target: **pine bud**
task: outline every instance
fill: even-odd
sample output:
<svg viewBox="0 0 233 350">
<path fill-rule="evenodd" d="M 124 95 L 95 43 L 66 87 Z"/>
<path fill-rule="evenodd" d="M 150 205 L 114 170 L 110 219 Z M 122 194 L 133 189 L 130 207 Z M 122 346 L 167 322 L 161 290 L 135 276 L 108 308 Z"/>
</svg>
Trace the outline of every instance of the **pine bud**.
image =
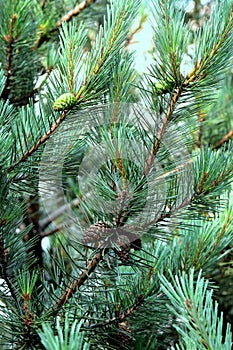
<svg viewBox="0 0 233 350">
<path fill-rule="evenodd" d="M 165 79 L 154 84 L 153 89 L 153 90 L 157 95 L 161 95 L 169 92 L 169 91 L 175 87 L 175 81 L 171 80 L 167 81 Z"/>
<path fill-rule="evenodd" d="M 77 100 L 76 100 L 75 96 L 71 93 L 65 93 L 58 97 L 56 101 L 54 102 L 54 106 L 53 106 L 55 111 L 59 111 L 68 110 L 72 108 L 75 104 Z"/>
</svg>

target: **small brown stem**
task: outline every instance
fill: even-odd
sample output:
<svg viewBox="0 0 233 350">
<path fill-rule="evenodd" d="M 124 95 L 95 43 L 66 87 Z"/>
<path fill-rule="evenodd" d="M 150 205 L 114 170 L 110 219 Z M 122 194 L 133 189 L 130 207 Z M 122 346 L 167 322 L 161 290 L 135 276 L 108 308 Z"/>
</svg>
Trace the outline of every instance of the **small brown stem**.
<svg viewBox="0 0 233 350">
<path fill-rule="evenodd" d="M 6 169 L 7 172 L 10 172 L 14 170 L 16 166 L 25 161 L 37 151 L 41 145 L 45 143 L 52 134 L 58 127 L 65 118 L 67 116 L 67 112 L 65 111 L 64 111 L 54 124 L 47 132 L 48 133 L 44 134 L 38 142 L 16 162 Z"/>
<path fill-rule="evenodd" d="M 72 20 L 72 18 L 80 14 L 80 12 L 84 10 L 86 8 L 91 4 L 95 2 L 97 0 L 86 0 L 77 5 L 74 9 L 70 10 L 67 14 L 63 16 L 61 20 L 57 23 L 57 27 L 59 27 L 61 26 L 63 22 L 68 22 Z"/>
<path fill-rule="evenodd" d="M 195 0 L 195 4 L 193 12 L 193 13 L 196 18 L 199 14 L 199 10 L 201 3 L 200 5 L 200 0 Z"/>
<path fill-rule="evenodd" d="M 229 140 L 233 135 L 233 130 L 230 130 L 220 141 L 215 144 L 213 148 L 216 149 L 220 148 L 223 144 Z"/>
<path fill-rule="evenodd" d="M 40 47 L 43 43 L 48 41 L 50 39 L 50 35 L 57 31 L 61 26 L 62 26 L 63 22 L 68 22 L 72 20 L 72 18 L 78 15 L 85 9 L 97 0 L 85 0 L 79 4 L 73 9 L 71 10 L 65 15 L 57 22 L 56 27 L 53 28 L 46 33 L 41 33 L 33 48 L 36 49 Z"/>
<path fill-rule="evenodd" d="M 142 31 L 143 24 L 145 21 L 147 17 L 148 16 L 142 16 L 138 25 L 128 36 L 126 40 L 126 44 L 125 47 L 128 47 L 132 42 L 134 35 L 138 33 L 141 29 Z"/>
<path fill-rule="evenodd" d="M 159 150 L 161 144 L 162 138 L 163 137 L 165 133 L 173 112 L 175 108 L 176 104 L 182 93 L 183 89 L 183 87 L 179 87 L 175 92 L 172 98 L 168 109 L 165 117 L 162 123 L 161 129 L 159 131 L 157 137 L 156 135 L 156 140 L 153 146 L 153 148 L 147 159 L 146 164 L 144 170 L 144 175 L 146 176 L 148 175 L 152 165 Z"/>
</svg>

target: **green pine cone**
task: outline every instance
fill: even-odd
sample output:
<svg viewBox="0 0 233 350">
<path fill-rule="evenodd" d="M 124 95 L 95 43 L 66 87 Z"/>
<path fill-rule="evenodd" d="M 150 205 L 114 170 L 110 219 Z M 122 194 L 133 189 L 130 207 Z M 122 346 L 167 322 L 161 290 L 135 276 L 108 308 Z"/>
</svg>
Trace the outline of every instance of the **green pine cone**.
<svg viewBox="0 0 233 350">
<path fill-rule="evenodd" d="M 63 94 L 57 98 L 58 99 L 54 102 L 54 106 L 53 106 L 55 111 L 59 111 L 68 110 L 72 108 L 75 104 L 76 103 L 76 99 L 74 95 L 71 93 L 65 93 Z"/>
<path fill-rule="evenodd" d="M 175 81 L 167 81 L 163 80 L 161 81 L 160 81 L 154 84 L 154 92 L 159 95 L 161 95 L 167 93 L 172 89 L 175 87 Z"/>
<path fill-rule="evenodd" d="M 155 83 L 154 87 L 155 91 L 157 94 L 161 94 L 165 92 L 166 92 L 166 91 L 168 87 L 167 83 L 165 82 L 167 81 L 161 81 L 156 83 Z"/>
</svg>

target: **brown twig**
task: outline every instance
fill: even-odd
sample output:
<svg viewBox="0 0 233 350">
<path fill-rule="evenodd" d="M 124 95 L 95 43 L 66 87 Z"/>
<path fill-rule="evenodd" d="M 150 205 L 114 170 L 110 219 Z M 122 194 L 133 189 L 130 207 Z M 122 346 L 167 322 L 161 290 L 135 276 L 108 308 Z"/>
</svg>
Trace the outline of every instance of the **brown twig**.
<svg viewBox="0 0 233 350">
<path fill-rule="evenodd" d="M 127 36 L 125 48 L 127 48 L 132 42 L 133 38 L 135 35 L 136 34 L 141 30 L 142 30 L 143 25 L 146 20 L 147 16 L 143 15 L 145 16 L 142 16 L 138 25 L 133 31 L 132 29 L 132 32 Z"/>
<path fill-rule="evenodd" d="M 96 255 L 93 260 L 89 263 L 86 269 L 85 269 L 77 280 L 73 281 L 69 287 L 65 292 L 59 299 L 55 305 L 54 306 L 52 312 L 55 313 L 66 304 L 66 303 L 74 294 L 84 283 L 89 277 L 91 274 L 96 268 L 103 257 L 103 252 L 101 249 Z"/>
<path fill-rule="evenodd" d="M 147 159 L 144 171 L 145 176 L 147 176 L 148 175 L 152 165 L 160 148 L 161 142 L 162 142 L 162 138 L 164 135 L 174 110 L 177 102 L 179 99 L 183 91 L 183 86 L 182 86 L 176 90 L 172 98 L 168 109 L 165 117 L 163 121 L 162 126 L 157 136 L 156 135 L 156 140 L 154 144 L 151 152 Z"/>
<path fill-rule="evenodd" d="M 223 144 L 229 140 L 233 135 L 233 130 L 230 130 L 220 141 L 215 144 L 213 148 L 216 149 L 220 148 Z"/>
<path fill-rule="evenodd" d="M 48 131 L 43 135 L 39 141 L 16 162 L 6 169 L 7 172 L 10 172 L 15 169 L 16 166 L 23 162 L 27 160 L 27 158 L 31 156 L 38 150 L 41 145 L 45 143 L 52 134 L 58 127 L 65 118 L 66 117 L 68 112 L 66 111 L 64 111 L 61 115 Z"/>
<path fill-rule="evenodd" d="M 73 17 L 77 16 L 82 11 L 90 5 L 90 4 L 95 2 L 97 0 L 86 0 L 76 6 L 75 8 L 71 10 L 65 15 L 62 18 L 57 24 L 57 27 L 59 27 L 61 26 L 63 22 L 67 22 L 71 21 Z"/>
<path fill-rule="evenodd" d="M 180 204 L 169 209 L 169 211 L 163 211 L 159 217 L 151 221 L 146 223 L 146 224 L 141 226 L 140 229 L 147 229 L 153 225 L 157 224 L 162 221 L 169 218 L 179 210 L 180 210 L 188 206 L 192 201 L 195 197 L 195 196 L 190 197 L 192 198 L 185 198 Z"/>
<path fill-rule="evenodd" d="M 17 14 L 13 14 L 11 21 L 8 35 L 5 35 L 4 40 L 8 43 L 7 52 L 7 62 L 6 79 L 4 88 L 0 97 L 0 98 L 7 99 L 9 95 L 10 92 L 9 89 L 11 77 L 11 71 L 13 56 L 13 51 L 15 39 L 14 36 L 14 30 L 15 24 L 17 20 L 18 16 Z"/>
<path fill-rule="evenodd" d="M 195 5 L 193 11 L 193 16 L 196 17 L 199 15 L 199 11 L 200 5 L 201 5 L 200 0 L 195 0 Z"/>
<path fill-rule="evenodd" d="M 75 8 L 71 10 L 58 21 L 55 27 L 51 29 L 46 33 L 41 32 L 41 33 L 35 44 L 33 48 L 36 49 L 40 47 L 43 43 L 48 41 L 50 38 L 51 34 L 55 33 L 58 29 L 62 26 L 63 22 L 68 22 L 72 20 L 72 18 L 78 15 L 85 9 L 97 0 L 84 0 L 82 3 L 78 4 Z"/>
</svg>

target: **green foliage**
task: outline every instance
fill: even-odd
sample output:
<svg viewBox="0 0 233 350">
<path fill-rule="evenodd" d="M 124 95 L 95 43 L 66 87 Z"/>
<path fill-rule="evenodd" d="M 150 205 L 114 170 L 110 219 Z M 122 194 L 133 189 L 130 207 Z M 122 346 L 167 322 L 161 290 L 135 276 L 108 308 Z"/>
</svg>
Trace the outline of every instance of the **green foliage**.
<svg viewBox="0 0 233 350">
<path fill-rule="evenodd" d="M 161 2 L 163 1 L 154 1 L 153 3 L 154 33 L 154 37 L 156 61 L 152 66 L 152 76 L 158 79 L 162 79 L 165 75 L 168 80 L 175 81 L 178 85 L 182 77 L 180 69 L 183 56 L 187 49 L 189 32 L 188 28 L 185 22 L 185 13 L 175 2 L 171 1 Z M 164 35 L 160 35 L 162 31 Z"/>
<path fill-rule="evenodd" d="M 225 340 L 223 340 L 222 332 L 223 330 L 223 314 L 218 318 L 218 307 L 217 303 L 214 304 L 212 297 L 213 291 L 208 289 L 208 281 L 205 281 L 200 272 L 196 280 L 194 278 L 194 271 L 192 268 L 188 275 L 184 273 L 179 276 L 171 276 L 172 280 L 171 284 L 165 277 L 161 277 L 161 289 L 169 299 L 170 303 L 167 307 L 177 319 L 177 323 L 175 327 L 181 337 L 181 344 L 175 348 L 178 349 L 217 349 L 232 349 L 232 336 L 229 325 L 227 326 Z"/>
<path fill-rule="evenodd" d="M 141 1 L 132 0 L 102 1 L 44 0 L 0 0 L 0 279 L 0 349 L 54 350 L 89 349 L 191 349 L 231 349 L 232 335 L 226 320 L 232 323 L 232 242 L 233 238 L 232 185 L 233 170 L 232 123 L 232 0 L 211 1 L 210 16 L 202 19 L 197 1 L 193 13 L 187 13 L 183 2 L 154 0 L 149 9 L 153 22 L 154 44 L 152 51 L 153 61 L 146 74 L 139 75 L 134 67 L 134 53 L 127 51 L 135 32 L 132 27 L 137 17 L 141 26 L 146 18 L 144 11 L 140 20 Z M 189 66 L 184 65 L 189 56 Z"/>
<path fill-rule="evenodd" d="M 38 74 L 40 67 L 40 63 L 38 57 L 37 52 L 32 50 L 33 43 L 36 37 L 36 28 L 37 24 L 35 20 L 36 2 L 34 1 L 13 1 L 1 2 L 0 16 L 1 20 L 0 25 L 1 34 L 0 41 L 1 45 L 0 54 L 0 60 L 5 71 L 7 71 L 7 85 L 9 88 L 6 87 L 2 93 L 4 98 L 8 98 L 12 100 L 19 99 L 24 95 L 25 96 L 33 90 L 34 79 Z M 30 64 L 23 64 L 22 57 L 30 58 Z"/>
<path fill-rule="evenodd" d="M 200 203 L 202 209 L 206 206 L 208 206 L 211 202 L 211 206 L 214 210 L 215 202 L 218 208 L 217 197 L 218 199 L 218 193 L 221 193 L 222 189 L 230 191 L 231 187 L 232 177 L 232 165 L 231 161 L 232 155 L 232 143 L 230 142 L 228 146 L 223 149 L 215 151 L 208 148 L 207 147 L 201 150 L 200 154 L 197 158 L 197 161 L 194 165 L 194 170 L 196 173 L 196 177 L 195 175 L 196 182 L 194 185 L 195 192 L 194 199 L 195 204 Z"/>
<path fill-rule="evenodd" d="M 80 330 L 82 323 L 78 323 L 76 319 L 71 325 L 68 317 L 66 315 L 64 323 L 64 326 L 62 326 L 59 319 L 57 317 L 56 324 L 56 331 L 57 335 L 55 335 L 53 329 L 50 325 L 46 324 L 42 324 L 42 331 L 39 331 L 39 336 L 40 334 L 41 341 L 44 346 L 46 350 L 89 350 L 90 348 L 89 344 L 84 340 L 84 334 Z"/>
</svg>

